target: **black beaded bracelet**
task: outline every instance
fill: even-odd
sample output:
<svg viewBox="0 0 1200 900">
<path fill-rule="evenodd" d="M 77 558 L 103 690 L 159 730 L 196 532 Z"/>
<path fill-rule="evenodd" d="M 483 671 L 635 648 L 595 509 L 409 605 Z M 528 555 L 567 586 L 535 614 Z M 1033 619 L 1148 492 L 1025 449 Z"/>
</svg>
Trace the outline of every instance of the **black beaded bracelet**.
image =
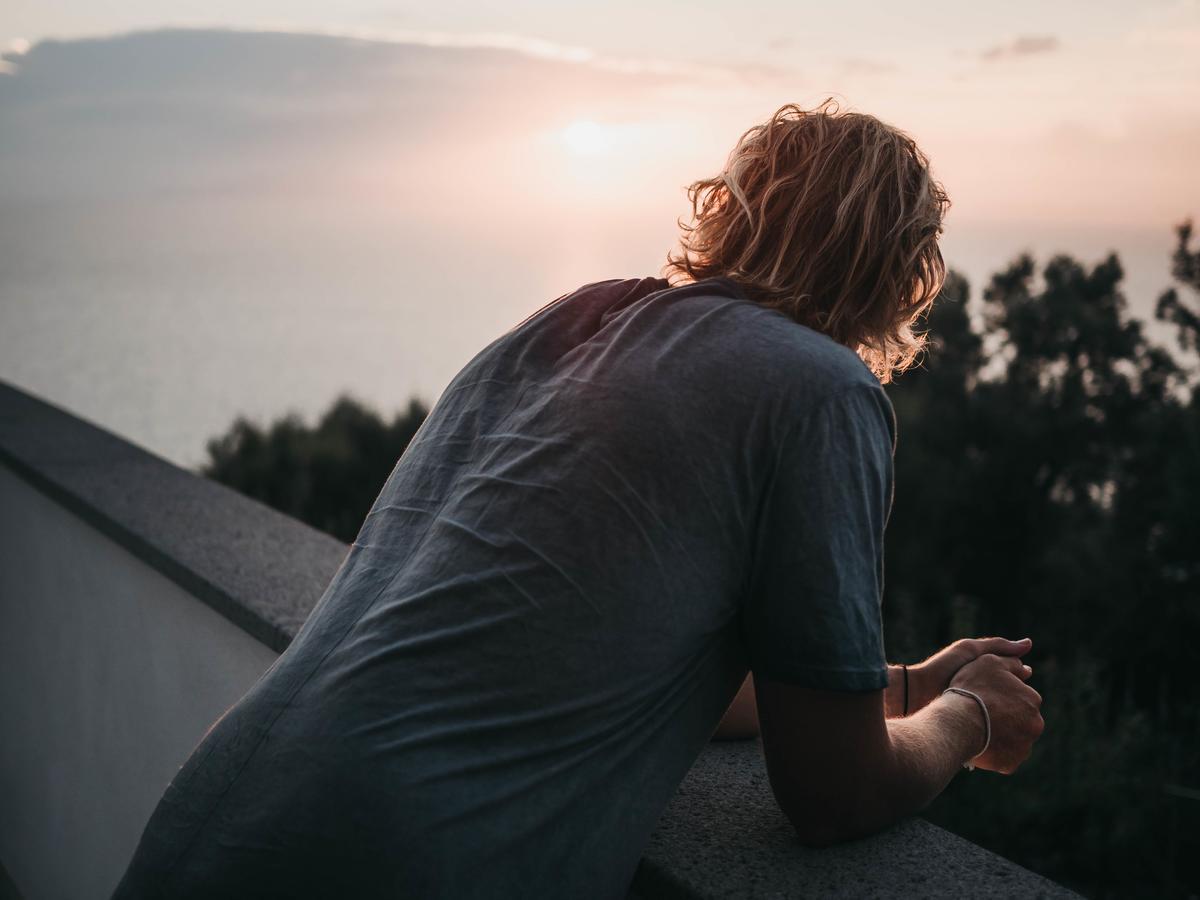
<svg viewBox="0 0 1200 900">
<path fill-rule="evenodd" d="M 904 709 L 902 715 L 906 717 L 907 716 L 909 701 L 908 674 L 906 664 L 902 664 L 902 667 L 904 675 Z"/>
</svg>

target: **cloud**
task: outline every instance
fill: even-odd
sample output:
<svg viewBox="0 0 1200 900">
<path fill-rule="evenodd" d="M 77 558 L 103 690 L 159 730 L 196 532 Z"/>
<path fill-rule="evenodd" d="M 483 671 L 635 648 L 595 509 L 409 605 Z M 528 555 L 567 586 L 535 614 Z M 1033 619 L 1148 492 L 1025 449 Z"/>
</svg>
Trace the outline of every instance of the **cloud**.
<svg viewBox="0 0 1200 900">
<path fill-rule="evenodd" d="M 763 63 L 715 63 L 708 61 L 697 63 L 649 57 L 624 57 L 598 53 L 590 48 L 505 32 L 465 33 L 421 30 L 387 31 L 372 30 L 367 32 L 328 32 L 335 35 L 359 36 L 365 39 L 433 47 L 480 48 L 509 50 L 536 59 L 587 65 L 601 70 L 634 75 L 648 74 L 685 79 L 709 80 L 714 77 L 739 76 L 757 80 L 788 75 L 789 70 Z"/>
<path fill-rule="evenodd" d="M 980 57 L 983 61 L 992 62 L 1052 52 L 1060 49 L 1060 41 L 1056 36 L 1050 35 L 1042 36 L 1019 36 L 1007 44 L 995 45 L 981 52 Z"/>
<path fill-rule="evenodd" d="M 370 127 L 408 117 L 444 116 L 535 117 L 540 110 L 571 102 L 610 104 L 696 79 L 693 72 L 653 60 L 623 60 L 601 56 L 589 50 L 509 35 L 458 35 L 405 33 L 388 39 L 346 32 L 336 34 L 232 29 L 171 29 L 68 41 L 40 41 L 21 55 L 6 54 L 14 72 L 0 83 L 0 119 L 25 111 L 38 118 L 61 112 L 61 125 L 137 129 L 151 117 L 161 125 L 173 119 L 172 134 L 195 131 L 203 141 L 215 126 L 235 125 L 234 133 L 277 128 L 290 121 L 339 127 Z"/>
<path fill-rule="evenodd" d="M 379 35 L 179 28 L 67 41 L 44 40 L 8 60 L 12 70 L 0 77 L 0 195 L 39 198 L 47 194 L 94 197 L 131 192 L 160 198 L 180 193 L 251 192 L 330 183 L 338 177 L 369 179 L 374 171 L 398 172 L 455 157 L 479 171 L 483 148 L 499 148 L 489 164 L 508 165 L 533 138 L 582 118 L 608 123 L 641 122 L 664 128 L 665 111 L 732 95 L 776 76 L 779 70 L 755 63 L 712 66 L 660 60 L 607 57 L 588 49 L 500 34 L 450 35 L 425 31 Z"/>
<path fill-rule="evenodd" d="M 446 50 L 491 50 L 506 51 L 535 60 L 579 65 L 603 71 L 632 75 L 653 75 L 686 79 L 709 79 L 742 74 L 759 75 L 768 70 L 775 74 L 785 74 L 783 70 L 759 64 L 696 62 L 649 57 L 629 57 L 600 53 L 589 47 L 569 44 L 510 32 L 460 32 L 384 27 L 341 27 L 296 30 L 285 25 L 267 28 L 198 28 L 204 32 L 224 31 L 253 35 L 285 35 L 339 38 L 378 44 L 405 45 Z"/>
</svg>

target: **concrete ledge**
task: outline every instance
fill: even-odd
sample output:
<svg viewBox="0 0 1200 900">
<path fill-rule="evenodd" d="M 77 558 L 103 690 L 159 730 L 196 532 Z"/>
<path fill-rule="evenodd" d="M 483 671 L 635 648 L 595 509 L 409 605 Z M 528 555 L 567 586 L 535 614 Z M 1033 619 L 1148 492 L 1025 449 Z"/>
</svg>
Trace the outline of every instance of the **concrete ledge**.
<svg viewBox="0 0 1200 900">
<path fill-rule="evenodd" d="M 0 381 L 0 462 L 278 653 L 284 650 L 319 598 L 348 551 L 345 544 L 219 484 L 191 473 L 63 410 Z"/>
<path fill-rule="evenodd" d="M 711 743 L 696 762 L 661 819 L 644 855 L 631 888 L 631 898 L 781 898 L 785 897 L 928 898 L 990 897 L 1071 898 L 1077 894 L 922 819 L 911 819 L 870 838 L 823 849 L 802 847 L 771 793 L 759 741 Z"/>
</svg>

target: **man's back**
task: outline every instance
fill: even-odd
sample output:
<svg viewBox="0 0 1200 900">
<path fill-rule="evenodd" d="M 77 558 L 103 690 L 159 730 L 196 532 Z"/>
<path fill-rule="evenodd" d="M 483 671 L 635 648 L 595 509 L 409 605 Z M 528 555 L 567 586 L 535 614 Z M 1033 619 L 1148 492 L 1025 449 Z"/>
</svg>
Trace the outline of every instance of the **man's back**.
<svg viewBox="0 0 1200 900">
<path fill-rule="evenodd" d="M 831 398 L 855 394 L 882 416 L 887 399 L 866 365 L 841 344 L 744 299 L 726 278 L 671 289 L 663 279 L 598 281 L 554 302 L 483 349 L 448 386 L 390 476 L 343 564 L 296 640 L 247 696 L 216 724 L 166 791 L 116 896 L 436 896 L 622 896 L 662 808 L 709 737 L 755 656 L 785 679 L 796 674 L 767 636 L 745 634 L 748 596 L 781 591 L 760 572 L 763 517 L 787 435 Z M 815 666 L 846 688 L 882 687 L 876 594 L 854 613 L 868 625 L 839 657 Z M 877 426 L 867 440 L 881 478 L 887 431 Z M 828 615 L 812 628 L 816 640 L 830 629 Z M 791 619 L 801 619 L 805 599 L 797 593 Z"/>
</svg>

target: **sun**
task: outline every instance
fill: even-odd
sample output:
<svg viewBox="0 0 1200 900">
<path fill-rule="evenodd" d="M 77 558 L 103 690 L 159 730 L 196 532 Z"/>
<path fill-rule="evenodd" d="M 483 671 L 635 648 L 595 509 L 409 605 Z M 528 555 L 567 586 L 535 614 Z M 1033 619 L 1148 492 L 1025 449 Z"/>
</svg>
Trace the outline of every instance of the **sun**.
<svg viewBox="0 0 1200 900">
<path fill-rule="evenodd" d="M 611 129 L 592 120 L 578 120 L 571 123 L 562 130 L 561 137 L 564 144 L 575 154 L 587 156 L 603 155 L 612 149 L 614 142 L 614 135 Z"/>
</svg>

